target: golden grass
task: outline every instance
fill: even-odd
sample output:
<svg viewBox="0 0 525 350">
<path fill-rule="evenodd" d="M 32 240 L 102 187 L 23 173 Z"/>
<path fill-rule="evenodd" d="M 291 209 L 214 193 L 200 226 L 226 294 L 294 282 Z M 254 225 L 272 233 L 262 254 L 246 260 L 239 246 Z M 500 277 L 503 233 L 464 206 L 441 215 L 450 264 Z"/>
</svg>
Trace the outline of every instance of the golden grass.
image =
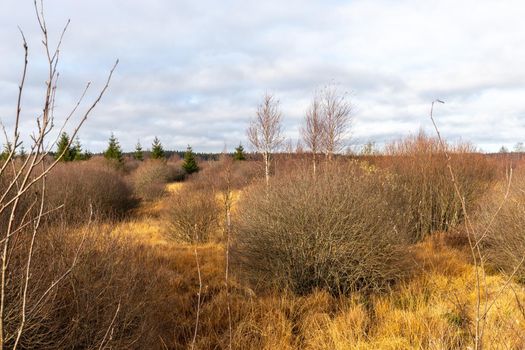
<svg viewBox="0 0 525 350">
<path fill-rule="evenodd" d="M 183 187 L 184 183 L 182 182 L 174 182 L 166 185 L 166 191 L 170 193 L 175 193 L 181 189 Z"/>
</svg>

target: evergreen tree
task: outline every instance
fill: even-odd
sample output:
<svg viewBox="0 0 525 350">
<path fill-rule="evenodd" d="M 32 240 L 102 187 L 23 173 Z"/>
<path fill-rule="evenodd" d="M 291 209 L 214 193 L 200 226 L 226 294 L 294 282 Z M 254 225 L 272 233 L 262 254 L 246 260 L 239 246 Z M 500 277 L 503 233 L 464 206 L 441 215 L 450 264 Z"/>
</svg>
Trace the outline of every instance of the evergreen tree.
<svg viewBox="0 0 525 350">
<path fill-rule="evenodd" d="M 76 161 L 85 160 L 86 158 L 82 151 L 82 147 L 79 139 L 78 136 L 77 137 L 75 140 L 74 144 L 71 149 L 72 157 L 72 159 Z"/>
<path fill-rule="evenodd" d="M 11 154 L 12 148 L 12 144 L 13 143 L 9 142 L 5 144 L 4 143 L 4 148 L 2 152 L 0 154 L 0 160 L 2 160 L 4 161 L 8 159 L 10 152 Z"/>
<path fill-rule="evenodd" d="M 185 170 L 187 174 L 191 174 L 199 171 L 199 168 L 195 158 L 195 155 L 190 146 L 188 145 L 187 149 L 184 155 L 184 162 L 182 166 L 184 170 Z"/>
<path fill-rule="evenodd" d="M 235 160 L 242 161 L 246 160 L 246 157 L 244 152 L 244 148 L 241 143 L 239 146 L 235 148 L 235 152 L 233 158 Z"/>
<path fill-rule="evenodd" d="M 113 133 L 112 133 L 109 139 L 108 143 L 108 147 L 104 153 L 104 157 L 109 160 L 115 160 L 119 162 L 122 162 L 123 158 L 122 151 L 118 141 Z"/>
<path fill-rule="evenodd" d="M 84 160 L 88 160 L 92 158 L 93 154 L 88 150 L 86 150 L 83 155 Z"/>
<path fill-rule="evenodd" d="M 165 157 L 165 152 L 161 143 L 157 136 L 155 137 L 153 141 L 152 147 L 151 158 L 154 159 L 164 159 Z"/>
<path fill-rule="evenodd" d="M 20 158 L 23 160 L 26 158 L 27 154 L 26 150 L 25 152 L 25 147 L 22 145 L 21 145 L 19 153 Z"/>
<path fill-rule="evenodd" d="M 70 143 L 70 139 L 67 133 L 64 131 L 61 135 L 57 145 L 57 150 L 55 154 L 55 159 L 57 159 L 61 156 L 60 160 L 63 161 L 72 161 L 74 158 L 74 154 L 71 147 Z"/>
<path fill-rule="evenodd" d="M 135 148 L 134 154 L 133 155 L 134 159 L 141 161 L 144 159 L 143 154 L 143 150 L 139 140 L 136 145 Z"/>
</svg>

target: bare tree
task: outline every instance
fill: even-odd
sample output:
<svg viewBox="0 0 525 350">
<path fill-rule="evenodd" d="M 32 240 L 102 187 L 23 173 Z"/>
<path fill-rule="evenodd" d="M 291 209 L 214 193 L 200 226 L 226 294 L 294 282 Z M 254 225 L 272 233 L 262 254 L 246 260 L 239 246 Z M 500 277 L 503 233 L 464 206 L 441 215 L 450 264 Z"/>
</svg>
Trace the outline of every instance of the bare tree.
<svg viewBox="0 0 525 350">
<path fill-rule="evenodd" d="M 313 171 L 314 175 L 316 174 L 317 162 L 317 154 L 322 150 L 323 134 L 324 129 L 323 124 L 323 120 L 321 112 L 321 104 L 318 96 L 315 95 L 306 113 L 304 126 L 301 128 L 301 132 L 304 143 L 312 154 Z"/>
<path fill-rule="evenodd" d="M 52 48 L 49 43 L 47 25 L 45 20 L 42 0 L 39 4 L 34 0 L 34 6 L 42 37 L 42 42 L 47 60 L 47 74 L 42 113 L 36 120 L 36 131 L 30 135 L 31 144 L 24 158 L 15 157 L 23 145 L 20 128 L 22 117 L 22 107 L 21 103 L 28 64 L 28 46 L 22 30 L 21 34 L 25 56 L 21 81 L 19 85 L 16 111 L 11 134 L 5 125 L 1 125 L 6 143 L 12 145 L 5 159 L 0 165 L 0 179 L 5 180 L 0 189 L 0 215 L 1 225 L 0 232 L 3 237 L 1 242 L 0 323 L 0 349 L 9 346 L 15 349 L 19 346 L 28 319 L 34 311 L 72 270 L 76 263 L 80 246 L 69 268 L 60 276 L 40 295 L 31 295 L 30 281 L 32 274 L 34 248 L 39 235 L 42 219 L 51 212 L 46 209 L 46 177 L 64 154 L 59 155 L 56 160 L 50 161 L 49 152 L 54 148 L 57 140 L 47 141 L 54 126 L 55 101 L 59 74 L 57 68 L 62 40 L 68 26 L 69 20 L 62 31 L 56 47 Z M 109 85 L 117 61 L 109 73 L 107 80 L 97 97 L 80 116 L 72 129 L 70 143 L 74 140 L 80 128 L 101 99 Z M 64 121 L 59 130 L 59 134 L 66 128 L 76 112 L 91 83 L 88 83 L 83 93 Z M 12 259 L 15 249 L 23 249 L 23 268 L 16 268 Z M 20 290 L 13 290 L 15 283 L 20 283 Z M 27 246 L 16 243 L 27 242 Z"/>
<path fill-rule="evenodd" d="M 347 93 L 343 93 L 334 85 L 329 85 L 320 93 L 320 107 L 322 115 L 322 146 L 328 160 L 331 160 L 335 154 L 341 152 L 344 147 L 344 139 L 350 126 L 352 115 L 352 107 Z"/>
<path fill-rule="evenodd" d="M 284 139 L 282 135 L 282 127 L 281 123 L 282 119 L 282 115 L 279 106 L 279 101 L 275 99 L 273 95 L 267 93 L 264 96 L 262 104 L 258 106 L 255 119 L 251 123 L 247 130 L 248 139 L 256 151 L 262 154 L 264 162 L 266 183 L 269 184 L 271 160 L 271 155 L 279 149 L 283 143 Z"/>
</svg>

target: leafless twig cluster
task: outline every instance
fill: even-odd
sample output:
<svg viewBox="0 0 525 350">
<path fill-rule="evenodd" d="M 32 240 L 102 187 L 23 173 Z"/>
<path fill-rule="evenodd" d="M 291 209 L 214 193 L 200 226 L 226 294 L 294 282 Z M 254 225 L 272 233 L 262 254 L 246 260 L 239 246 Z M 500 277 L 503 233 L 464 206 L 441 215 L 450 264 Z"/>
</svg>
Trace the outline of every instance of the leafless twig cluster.
<svg viewBox="0 0 525 350">
<path fill-rule="evenodd" d="M 19 346 L 25 328 L 34 311 L 71 271 L 77 262 L 79 248 L 69 268 L 60 276 L 39 296 L 30 296 L 32 269 L 35 264 L 33 257 L 35 246 L 39 236 L 42 220 L 49 212 L 46 208 L 47 191 L 46 184 L 48 175 L 58 162 L 62 154 L 56 160 L 50 161 L 48 156 L 56 144 L 56 140 L 50 143 L 47 141 L 55 127 L 55 104 L 59 77 L 58 66 L 62 41 L 69 24 L 69 20 L 61 32 L 57 45 L 51 48 L 48 27 L 45 20 L 43 2 L 34 1 L 36 16 L 42 36 L 42 42 L 47 60 L 47 75 L 42 112 L 36 119 L 36 131 L 30 135 L 31 144 L 27 156 L 17 158 L 17 153 L 23 146 L 20 126 L 22 119 L 22 99 L 28 64 L 28 46 L 25 36 L 21 30 L 24 53 L 24 64 L 18 94 L 16 111 L 11 133 L 6 126 L 2 125 L 5 141 L 10 151 L 0 167 L 0 178 L 4 179 L 0 192 L 0 220 L 6 220 L 2 224 L 2 239 L 0 297 L 0 349 L 9 346 L 15 349 Z M 71 142 L 106 91 L 118 61 L 110 71 L 105 84 L 95 99 L 78 118 L 76 113 L 91 83 L 87 84 L 82 94 L 61 125 L 58 134 L 69 125 L 72 118 L 77 117 L 71 132 Z M 12 258 L 16 249 L 25 249 L 25 266 L 22 270 L 16 269 Z M 21 284 L 21 292 L 11 293 L 13 284 Z M 28 243 L 20 246 L 21 240 Z M 51 211 L 59 209 L 53 207 Z"/>
</svg>

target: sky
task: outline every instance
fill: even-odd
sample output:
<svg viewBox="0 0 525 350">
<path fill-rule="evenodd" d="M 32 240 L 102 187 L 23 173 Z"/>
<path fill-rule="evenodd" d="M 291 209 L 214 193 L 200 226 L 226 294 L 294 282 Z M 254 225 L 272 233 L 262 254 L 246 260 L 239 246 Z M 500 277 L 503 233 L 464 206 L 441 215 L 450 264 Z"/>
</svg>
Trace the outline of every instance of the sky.
<svg viewBox="0 0 525 350">
<path fill-rule="evenodd" d="M 59 67 L 60 77 L 57 94 L 56 125 L 60 123 L 74 105 L 89 80 L 92 87 L 80 109 L 86 108 L 104 84 L 107 75 L 116 58 L 120 61 L 108 91 L 79 133 L 81 143 L 93 153 L 105 149 L 110 133 L 115 133 L 125 151 L 131 151 L 138 140 L 147 149 L 156 135 L 166 148 L 182 150 L 189 144 L 198 152 L 219 152 L 226 147 L 231 150 L 240 143 L 247 145 L 246 129 L 264 93 L 270 93 L 280 100 L 285 134 L 295 145 L 308 104 L 317 89 L 332 83 L 347 93 L 353 106 L 353 119 L 346 143 L 354 148 L 371 140 L 381 145 L 418 132 L 420 128 L 432 134 L 429 112 L 431 102 L 438 98 L 446 102 L 434 111 L 442 135 L 452 141 L 471 141 L 483 151 L 496 151 L 503 145 L 509 148 L 525 139 L 525 3 L 521 1 L 396 0 L 316 1 L 186 0 L 46 0 L 44 4 L 51 40 L 55 43 L 67 19 L 72 20 L 62 45 Z M 0 0 L 0 119 L 9 130 L 15 115 L 17 90 L 23 65 L 23 52 L 18 25 L 24 32 L 29 45 L 29 70 L 22 102 L 22 137 L 29 144 L 29 134 L 36 128 L 35 119 L 41 109 L 45 84 L 45 58 L 32 0 Z"/>
</svg>

